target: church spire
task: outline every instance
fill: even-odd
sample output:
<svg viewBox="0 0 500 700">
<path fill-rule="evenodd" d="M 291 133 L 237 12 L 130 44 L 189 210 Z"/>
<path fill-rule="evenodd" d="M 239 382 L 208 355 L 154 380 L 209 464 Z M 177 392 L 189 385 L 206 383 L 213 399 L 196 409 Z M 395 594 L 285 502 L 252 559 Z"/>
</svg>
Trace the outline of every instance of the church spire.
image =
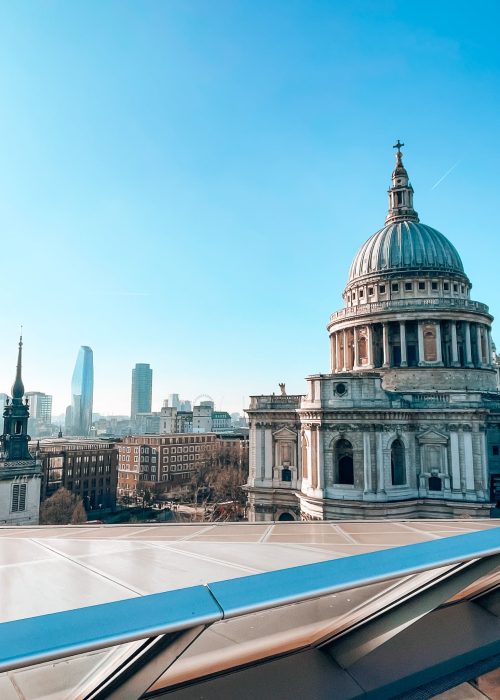
<svg viewBox="0 0 500 700">
<path fill-rule="evenodd" d="M 397 149 L 396 154 L 396 166 L 392 174 L 392 184 L 388 191 L 389 197 L 389 210 L 385 222 L 387 224 L 402 221 L 410 221 L 419 222 L 418 213 L 413 209 L 413 189 L 409 181 L 408 174 L 403 164 L 401 147 L 405 145 L 398 140 L 397 143 L 392 147 Z"/>
<path fill-rule="evenodd" d="M 9 462 L 23 460 L 32 460 L 28 445 L 29 441 L 28 428 L 29 411 L 28 398 L 23 404 L 24 386 L 22 380 L 22 334 L 19 343 L 18 358 L 16 376 L 12 389 L 12 402 L 6 403 L 3 416 L 4 418 L 4 428 L 1 440 L 3 451 L 3 462 Z"/>
<path fill-rule="evenodd" d="M 22 403 L 22 399 L 24 395 L 24 385 L 22 379 L 22 349 L 23 343 L 21 334 L 19 344 L 18 357 L 16 375 L 14 383 L 12 387 L 12 397 L 13 403 Z"/>
</svg>

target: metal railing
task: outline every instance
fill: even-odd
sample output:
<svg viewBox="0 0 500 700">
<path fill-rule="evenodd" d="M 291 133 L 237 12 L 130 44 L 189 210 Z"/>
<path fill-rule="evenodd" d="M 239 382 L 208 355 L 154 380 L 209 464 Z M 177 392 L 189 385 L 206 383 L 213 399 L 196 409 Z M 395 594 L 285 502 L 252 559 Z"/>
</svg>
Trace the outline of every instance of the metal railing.
<svg viewBox="0 0 500 700">
<path fill-rule="evenodd" d="M 7 671 L 108 647 L 209 625 L 217 621 L 316 598 L 355 588 L 495 555 L 500 553 L 500 527 L 477 532 L 317 563 L 202 585 L 4 623 L 0 624 L 0 672 Z"/>
</svg>

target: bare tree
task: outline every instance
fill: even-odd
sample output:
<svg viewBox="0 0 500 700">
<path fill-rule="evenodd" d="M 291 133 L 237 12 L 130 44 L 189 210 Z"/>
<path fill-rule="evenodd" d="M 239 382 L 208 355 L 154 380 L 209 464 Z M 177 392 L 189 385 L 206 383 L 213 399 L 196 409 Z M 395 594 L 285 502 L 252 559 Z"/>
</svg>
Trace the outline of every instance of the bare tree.
<svg viewBox="0 0 500 700">
<path fill-rule="evenodd" d="M 191 481 L 194 502 L 196 510 L 201 497 L 201 502 L 205 509 L 209 501 L 213 506 L 213 518 L 233 520 L 241 514 L 246 501 L 246 497 L 241 487 L 246 483 L 248 475 L 248 456 L 237 442 L 228 440 L 209 445 L 202 455 L 198 469 L 193 475 Z"/>
<path fill-rule="evenodd" d="M 75 524 L 88 521 L 82 500 L 78 495 L 72 493 L 63 487 L 61 487 L 50 497 L 41 503 L 40 512 L 40 524 L 65 525 L 71 523 Z"/>
</svg>

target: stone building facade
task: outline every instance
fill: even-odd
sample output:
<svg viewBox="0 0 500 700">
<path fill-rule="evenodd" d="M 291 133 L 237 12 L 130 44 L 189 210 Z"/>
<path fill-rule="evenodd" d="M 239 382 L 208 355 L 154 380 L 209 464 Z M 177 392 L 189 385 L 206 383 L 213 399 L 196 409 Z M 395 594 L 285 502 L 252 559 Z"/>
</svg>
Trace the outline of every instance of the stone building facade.
<svg viewBox="0 0 500 700">
<path fill-rule="evenodd" d="M 457 250 L 441 233 L 422 223 L 413 207 L 413 193 L 398 142 L 385 226 L 365 242 L 353 260 L 343 295 L 344 307 L 331 315 L 327 328 L 330 341 L 330 373 L 309 376 L 307 395 L 289 396 L 282 387 L 281 395 L 252 396 L 248 413 L 250 424 L 250 476 L 247 484 L 250 520 L 397 517 L 489 517 L 492 502 L 500 501 L 500 401 L 491 335 L 492 319 L 487 306 L 470 298 L 471 285 Z"/>
</svg>

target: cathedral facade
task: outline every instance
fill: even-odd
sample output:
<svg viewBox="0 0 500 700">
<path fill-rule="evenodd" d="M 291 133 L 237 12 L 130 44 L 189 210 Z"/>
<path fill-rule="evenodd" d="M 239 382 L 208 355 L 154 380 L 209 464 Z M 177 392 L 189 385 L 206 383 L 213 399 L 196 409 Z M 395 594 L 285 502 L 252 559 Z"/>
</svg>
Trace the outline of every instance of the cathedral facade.
<svg viewBox="0 0 500 700">
<path fill-rule="evenodd" d="M 287 395 L 283 384 L 280 394 L 252 396 L 248 413 L 250 425 L 250 471 L 247 489 L 250 521 L 352 518 L 489 517 L 493 501 L 500 499 L 500 400 L 491 334 L 492 317 L 486 305 L 470 298 L 471 286 L 458 252 L 444 235 L 421 222 L 413 206 L 413 192 L 398 143 L 385 225 L 362 245 L 352 263 L 343 296 L 345 306 L 332 314 L 327 327 L 330 341 L 330 373 L 309 376 L 307 395 Z"/>
</svg>

